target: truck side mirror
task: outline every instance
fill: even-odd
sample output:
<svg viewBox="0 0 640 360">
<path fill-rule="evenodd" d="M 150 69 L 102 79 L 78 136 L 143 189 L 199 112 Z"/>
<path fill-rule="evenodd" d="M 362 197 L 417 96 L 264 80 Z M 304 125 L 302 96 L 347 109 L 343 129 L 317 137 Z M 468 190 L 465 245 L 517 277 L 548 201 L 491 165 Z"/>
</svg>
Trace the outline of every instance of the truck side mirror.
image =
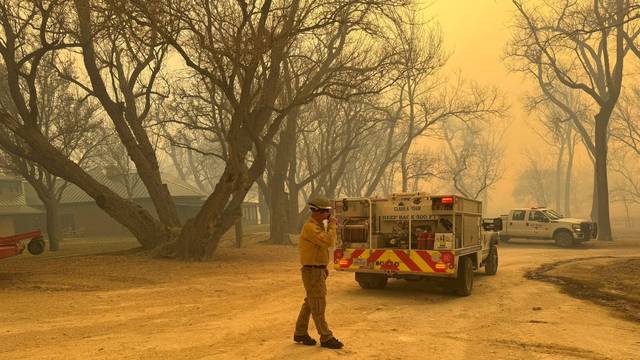
<svg viewBox="0 0 640 360">
<path fill-rule="evenodd" d="M 502 230 L 502 219 L 500 218 L 494 218 L 490 219 L 483 219 L 482 224 L 483 229 L 486 231 L 495 231 L 497 232 Z"/>
<path fill-rule="evenodd" d="M 494 231 L 502 231 L 503 227 L 502 218 L 498 217 L 493 220 L 494 227 Z"/>
</svg>

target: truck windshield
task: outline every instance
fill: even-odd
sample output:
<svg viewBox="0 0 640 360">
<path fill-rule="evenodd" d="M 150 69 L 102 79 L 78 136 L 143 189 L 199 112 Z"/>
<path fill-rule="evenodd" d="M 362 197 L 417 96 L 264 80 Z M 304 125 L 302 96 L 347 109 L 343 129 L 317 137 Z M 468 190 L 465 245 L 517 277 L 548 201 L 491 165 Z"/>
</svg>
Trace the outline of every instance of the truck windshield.
<svg viewBox="0 0 640 360">
<path fill-rule="evenodd" d="M 556 211 L 549 209 L 544 209 L 546 210 L 542 210 L 545 214 L 548 217 L 552 220 L 557 220 L 561 218 L 560 213 L 559 215 Z"/>
</svg>

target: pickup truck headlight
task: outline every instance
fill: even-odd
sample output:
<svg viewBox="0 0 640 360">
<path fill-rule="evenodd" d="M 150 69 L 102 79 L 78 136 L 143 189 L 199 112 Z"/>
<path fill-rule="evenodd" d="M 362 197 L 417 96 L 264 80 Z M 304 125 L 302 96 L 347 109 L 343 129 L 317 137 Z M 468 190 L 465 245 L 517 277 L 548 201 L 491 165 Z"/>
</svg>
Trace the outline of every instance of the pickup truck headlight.
<svg viewBox="0 0 640 360">
<path fill-rule="evenodd" d="M 573 231 L 578 232 L 582 232 L 582 229 L 580 225 L 579 224 L 576 224 L 572 225 L 572 227 Z"/>
</svg>

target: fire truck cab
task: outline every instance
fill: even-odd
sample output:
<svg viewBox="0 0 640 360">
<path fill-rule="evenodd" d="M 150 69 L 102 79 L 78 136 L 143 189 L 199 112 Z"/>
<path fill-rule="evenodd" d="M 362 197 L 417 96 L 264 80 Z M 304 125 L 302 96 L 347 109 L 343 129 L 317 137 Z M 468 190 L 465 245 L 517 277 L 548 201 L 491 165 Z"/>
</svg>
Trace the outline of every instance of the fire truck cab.
<svg viewBox="0 0 640 360">
<path fill-rule="evenodd" d="M 338 220 L 338 240 L 334 254 L 334 270 L 354 272 L 356 280 L 362 288 L 385 288 L 388 278 L 415 280 L 439 277 L 449 289 L 461 296 L 468 296 L 472 293 L 474 272 L 482 267 L 488 275 L 495 275 L 498 267 L 498 232 L 501 228 L 500 219 L 482 220 L 482 202 L 454 195 L 431 195 L 419 193 L 392 194 L 389 198 L 345 198 L 335 200 L 334 213 Z"/>
</svg>

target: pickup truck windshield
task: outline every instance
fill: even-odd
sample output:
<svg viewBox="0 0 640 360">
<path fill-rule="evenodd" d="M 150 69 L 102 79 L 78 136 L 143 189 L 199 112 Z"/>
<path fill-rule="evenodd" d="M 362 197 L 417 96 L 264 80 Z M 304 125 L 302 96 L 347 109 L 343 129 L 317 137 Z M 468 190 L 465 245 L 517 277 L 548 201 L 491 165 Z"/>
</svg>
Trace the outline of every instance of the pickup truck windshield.
<svg viewBox="0 0 640 360">
<path fill-rule="evenodd" d="M 561 218 L 559 214 L 553 210 L 549 209 L 544 209 L 546 210 L 542 210 L 547 217 L 552 220 L 557 220 Z"/>
</svg>

